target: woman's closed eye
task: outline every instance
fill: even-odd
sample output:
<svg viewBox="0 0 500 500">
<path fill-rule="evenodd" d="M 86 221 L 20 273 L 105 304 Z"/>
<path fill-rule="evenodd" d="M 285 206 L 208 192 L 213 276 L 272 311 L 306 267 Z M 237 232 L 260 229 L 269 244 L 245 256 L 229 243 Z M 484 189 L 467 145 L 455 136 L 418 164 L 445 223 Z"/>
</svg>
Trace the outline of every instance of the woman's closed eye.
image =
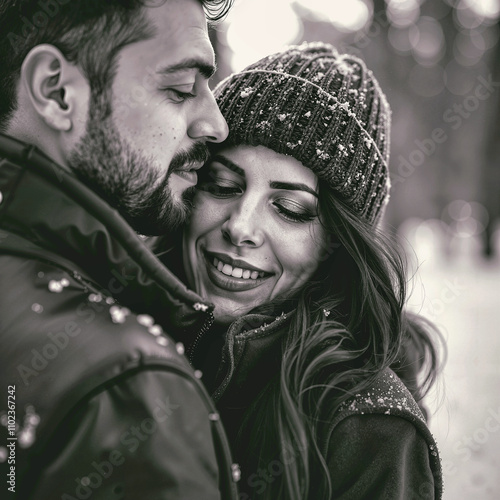
<svg viewBox="0 0 500 500">
<path fill-rule="evenodd" d="M 217 198 L 228 198 L 242 193 L 242 188 L 236 183 L 232 181 L 225 179 L 219 179 L 215 178 L 206 180 L 200 179 L 196 189 L 207 192 Z"/>
<path fill-rule="evenodd" d="M 281 198 L 274 201 L 273 204 L 276 208 L 279 214 L 284 218 L 289 221 L 301 223 L 305 222 L 309 222 L 313 220 L 317 217 L 317 214 L 313 211 L 305 207 L 300 204 L 290 200 Z"/>
</svg>

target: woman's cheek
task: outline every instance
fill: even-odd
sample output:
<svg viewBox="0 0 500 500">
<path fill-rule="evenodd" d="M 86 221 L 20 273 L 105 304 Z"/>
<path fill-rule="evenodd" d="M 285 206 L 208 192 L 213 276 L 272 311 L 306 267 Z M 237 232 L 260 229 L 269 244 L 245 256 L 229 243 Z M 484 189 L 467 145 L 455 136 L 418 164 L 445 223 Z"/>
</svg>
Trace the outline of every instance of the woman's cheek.
<svg viewBox="0 0 500 500">
<path fill-rule="evenodd" d="M 202 195 L 198 194 L 193 201 L 193 209 L 191 215 L 189 224 L 192 231 L 196 231 L 202 228 L 206 223 L 208 218 L 211 213 L 210 205 Z"/>
<path fill-rule="evenodd" d="M 298 251 L 294 252 L 294 255 L 300 259 L 295 262 L 296 274 L 301 282 L 307 281 L 317 270 L 322 260 L 323 255 L 325 248 L 322 239 L 317 230 L 313 230 L 295 247 Z M 307 260 L 303 259 L 307 256 Z"/>
</svg>

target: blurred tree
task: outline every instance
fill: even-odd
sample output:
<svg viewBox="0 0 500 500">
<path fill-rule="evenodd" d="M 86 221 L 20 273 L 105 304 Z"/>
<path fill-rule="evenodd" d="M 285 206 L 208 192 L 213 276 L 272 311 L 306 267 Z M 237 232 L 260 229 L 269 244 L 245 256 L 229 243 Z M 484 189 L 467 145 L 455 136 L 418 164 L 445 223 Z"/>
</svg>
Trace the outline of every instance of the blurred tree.
<svg viewBox="0 0 500 500">
<path fill-rule="evenodd" d="M 486 144 L 484 150 L 484 154 L 481 158 L 484 167 L 482 171 L 482 194 L 483 202 L 488 211 L 489 215 L 484 234 L 484 252 L 487 257 L 492 257 L 495 251 L 500 253 L 500 248 L 494 248 L 492 238 L 495 227 L 500 220 L 500 96 L 498 90 L 495 96 L 495 105 L 490 107 L 490 113 L 486 116 L 485 125 L 485 136 Z M 500 81 L 500 44 L 497 43 L 491 58 L 492 74 L 492 80 L 498 84 Z M 500 31 L 500 20 L 497 24 L 497 30 Z"/>
</svg>

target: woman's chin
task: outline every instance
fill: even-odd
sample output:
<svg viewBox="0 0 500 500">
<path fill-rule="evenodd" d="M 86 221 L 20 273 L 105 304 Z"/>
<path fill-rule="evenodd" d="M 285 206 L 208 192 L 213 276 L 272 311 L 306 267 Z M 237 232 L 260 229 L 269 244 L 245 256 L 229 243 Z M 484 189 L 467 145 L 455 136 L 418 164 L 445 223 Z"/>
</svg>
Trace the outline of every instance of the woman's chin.
<svg viewBox="0 0 500 500">
<path fill-rule="evenodd" d="M 237 317 L 227 314 L 219 314 L 217 313 L 217 309 L 215 309 L 214 312 L 214 321 L 216 325 L 227 326 L 231 324 L 236 318 Z"/>
<path fill-rule="evenodd" d="M 222 299 L 222 301 L 220 297 L 212 297 L 208 296 L 208 300 L 215 305 L 214 312 L 214 316 L 216 324 L 222 324 L 227 325 L 231 323 L 237 319 L 249 313 L 256 306 L 250 306 L 242 307 L 241 305 L 232 303 Z"/>
</svg>

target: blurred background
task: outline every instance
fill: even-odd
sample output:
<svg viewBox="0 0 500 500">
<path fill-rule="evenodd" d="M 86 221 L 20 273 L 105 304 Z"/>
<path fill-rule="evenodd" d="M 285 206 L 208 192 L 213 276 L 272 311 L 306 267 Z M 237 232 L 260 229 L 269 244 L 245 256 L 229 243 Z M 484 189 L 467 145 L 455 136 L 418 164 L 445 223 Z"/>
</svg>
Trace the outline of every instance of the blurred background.
<svg viewBox="0 0 500 500">
<path fill-rule="evenodd" d="M 254 61 L 287 45 L 316 40 L 332 43 L 341 51 L 361 56 L 377 77 L 393 109 L 391 160 L 392 193 L 385 219 L 386 228 L 397 235 L 408 251 L 412 281 L 409 307 L 433 320 L 440 329 L 446 341 L 448 352 L 446 363 L 437 387 L 426 399 L 431 415 L 430 427 L 439 443 L 445 479 L 445 500 L 500 499 L 500 326 L 496 315 L 500 307 L 500 0 L 237 0 L 225 22 L 211 32 L 219 67 L 214 83 Z"/>
</svg>

